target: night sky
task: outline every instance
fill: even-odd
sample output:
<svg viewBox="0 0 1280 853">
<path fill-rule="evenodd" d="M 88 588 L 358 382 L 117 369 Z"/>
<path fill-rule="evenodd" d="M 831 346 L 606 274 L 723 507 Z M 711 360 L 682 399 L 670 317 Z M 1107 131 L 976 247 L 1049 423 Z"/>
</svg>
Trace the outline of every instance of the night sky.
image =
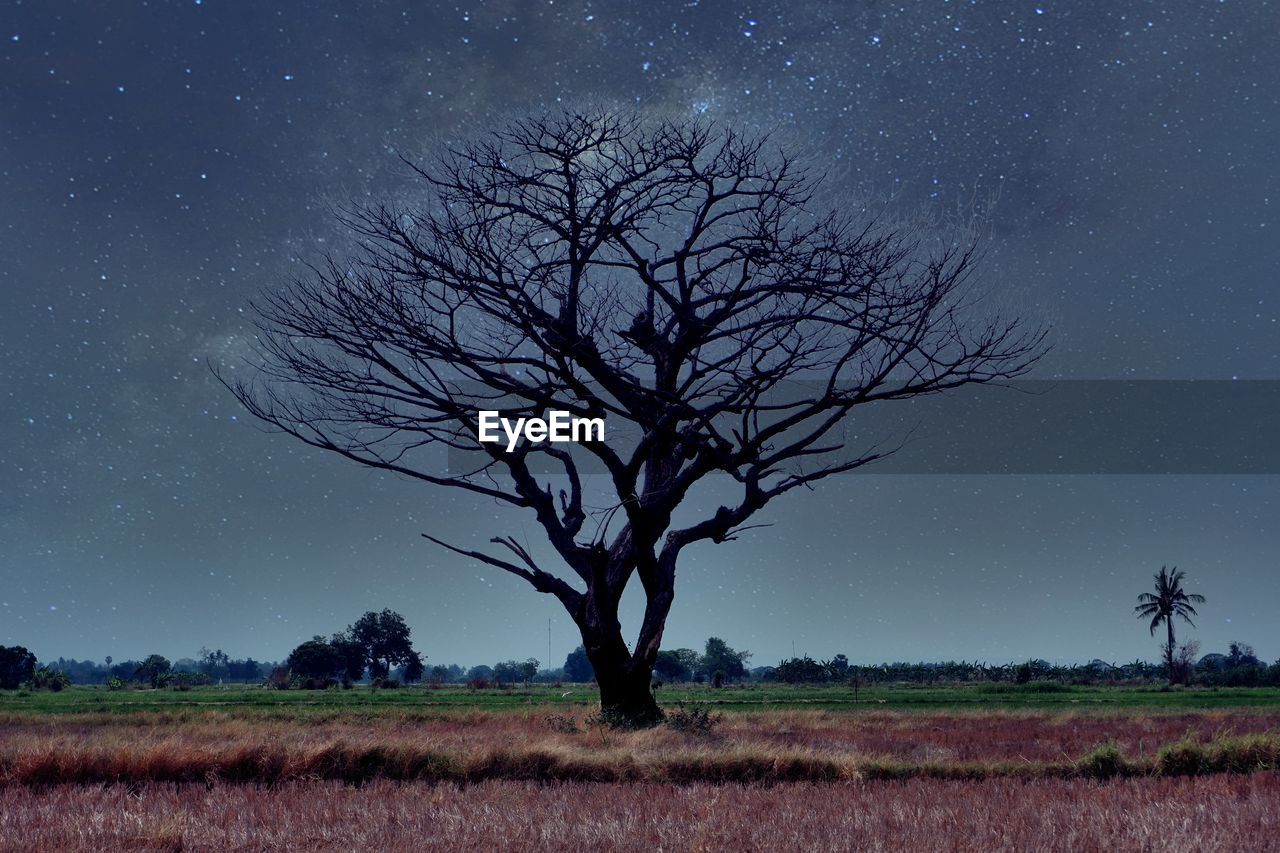
<svg viewBox="0 0 1280 853">
<path fill-rule="evenodd" d="M 467 5 L 382 2 L 4 2 L 0 14 L 0 643 L 28 645 L 39 657 L 191 656 L 202 645 L 275 660 L 304 638 L 341 629 L 368 608 L 402 611 L 430 664 L 546 656 L 549 617 L 555 666 L 578 641 L 557 603 L 516 579 L 437 550 L 419 532 L 536 537 L 534 522 L 460 495 L 384 477 L 257 428 L 207 367 L 235 364 L 248 349 L 248 302 L 339 238 L 328 208 L 349 199 L 399 197 L 409 184 L 397 154 L 415 156 L 522 114 L 592 102 L 768 129 L 827 169 L 838 197 L 944 208 L 998 192 L 985 276 L 1005 302 L 1052 326 L 1053 350 L 1036 377 L 1280 379 L 1280 105 L 1279 10 L 1266 3 L 956 2 L 508 2 Z M 686 552 L 665 646 L 696 646 L 718 634 L 765 665 L 794 652 L 859 660 L 1155 660 L 1158 648 L 1131 607 L 1162 563 L 1188 570 L 1188 587 L 1209 597 L 1193 632 L 1208 653 L 1244 639 L 1268 660 L 1280 657 L 1280 476 L 1006 476 L 856 475 L 776 503 L 742 541 Z"/>
</svg>

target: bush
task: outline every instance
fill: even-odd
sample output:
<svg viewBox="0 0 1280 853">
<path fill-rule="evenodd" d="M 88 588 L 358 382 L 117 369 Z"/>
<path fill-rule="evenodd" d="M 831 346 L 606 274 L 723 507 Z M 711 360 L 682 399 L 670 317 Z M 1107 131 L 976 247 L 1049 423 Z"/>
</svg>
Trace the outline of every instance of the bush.
<svg viewBox="0 0 1280 853">
<path fill-rule="evenodd" d="M 1217 772 L 1247 773 L 1262 770 L 1271 770 L 1280 769 L 1280 738 L 1271 735 L 1259 734 L 1252 734 L 1238 737 L 1226 738 L 1215 743 L 1210 762 L 1212 769 Z"/>
<path fill-rule="evenodd" d="M 577 722 L 574 718 L 558 714 L 551 714 L 545 719 L 545 724 L 548 729 L 554 732 L 562 734 L 576 734 L 581 733 L 582 729 L 578 726 Z"/>
<path fill-rule="evenodd" d="M 655 719 L 628 714 L 615 708 L 609 708 L 600 710 L 586 719 L 587 725 L 618 731 L 634 731 L 653 727 L 661 722 L 661 718 Z"/>
<path fill-rule="evenodd" d="M 211 684 L 212 680 L 208 674 L 204 673 L 180 672 L 171 674 L 167 677 L 166 684 L 176 690 L 183 691 L 188 691 L 194 686 L 201 686 Z"/>
<path fill-rule="evenodd" d="M 1197 741 L 1188 738 L 1181 741 L 1163 746 L 1157 753 L 1155 769 L 1160 775 L 1175 776 L 1184 776 L 1197 775 L 1208 770 L 1206 759 L 1207 754 L 1203 745 Z"/>
<path fill-rule="evenodd" d="M 1123 775 L 1127 775 L 1130 769 L 1128 763 L 1117 746 L 1113 744 L 1105 744 L 1097 747 L 1085 756 L 1076 764 L 1081 775 L 1092 779 L 1106 780 Z"/>
<path fill-rule="evenodd" d="M 396 689 L 401 687 L 401 683 L 398 679 L 387 677 L 376 677 L 371 682 L 371 687 L 375 689 Z"/>
<path fill-rule="evenodd" d="M 289 670 L 284 667 L 274 667 L 269 674 L 265 685 L 278 690 L 286 690 L 290 688 L 292 684 L 292 680 Z"/>
<path fill-rule="evenodd" d="M 667 714 L 664 722 L 669 728 L 689 734 L 702 735 L 709 735 L 721 720 L 720 715 L 714 714 L 704 708 L 695 707 L 691 709 L 680 708 Z"/>
<path fill-rule="evenodd" d="M 38 667 L 27 681 L 25 686 L 31 690 L 48 690 L 52 692 L 57 692 L 70 685 L 71 681 L 67 673 L 60 670 L 55 670 L 48 667 Z"/>
<path fill-rule="evenodd" d="M 123 690 L 127 688 L 128 684 L 125 680 L 117 676 L 113 676 L 107 681 L 106 685 L 108 690 L 115 691 Z"/>
<path fill-rule="evenodd" d="M 473 690 L 489 689 L 492 685 L 488 678 L 482 676 L 478 676 L 470 679 L 467 683 L 468 689 Z"/>
</svg>

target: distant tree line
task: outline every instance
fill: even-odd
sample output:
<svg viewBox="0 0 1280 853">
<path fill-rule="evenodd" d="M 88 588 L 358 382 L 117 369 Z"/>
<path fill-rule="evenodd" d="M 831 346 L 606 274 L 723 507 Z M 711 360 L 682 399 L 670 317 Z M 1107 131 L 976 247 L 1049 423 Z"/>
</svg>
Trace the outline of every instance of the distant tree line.
<svg viewBox="0 0 1280 853">
<path fill-rule="evenodd" d="M 1143 683 L 1169 679 L 1168 664 L 1140 661 L 1118 664 L 1096 659 L 1085 664 L 1059 665 L 1038 658 L 1018 663 L 996 664 L 975 661 L 919 662 L 915 663 L 901 662 L 866 665 L 851 665 L 845 655 L 839 654 L 828 660 L 818 660 L 808 656 L 786 659 L 774 667 L 763 667 L 752 670 L 752 680 L 795 684 L 852 683 L 869 684 L 890 683 L 944 684 L 949 683 L 1054 681 L 1067 684 Z M 1249 644 L 1232 642 L 1227 654 L 1208 654 L 1188 665 L 1188 671 L 1176 679 L 1186 683 L 1210 686 L 1280 686 L 1280 660 L 1270 665 L 1257 658 Z"/>
<path fill-rule="evenodd" d="M 458 664 L 438 664 L 426 669 L 423 656 L 413 648 L 405 619 L 393 611 L 367 612 L 344 631 L 303 641 L 282 663 L 258 662 L 252 658 L 234 659 L 220 649 L 201 648 L 195 656 L 172 661 L 159 654 L 116 662 L 109 655 L 104 663 L 61 658 L 41 664 L 25 646 L 0 647 L 0 689 L 59 690 L 70 684 L 104 684 L 115 689 L 137 686 L 182 689 L 216 683 L 266 684 L 278 688 L 349 686 L 366 679 L 374 686 L 387 687 L 424 680 L 430 687 L 461 683 L 477 689 L 539 683 L 590 683 L 596 674 L 582 645 L 570 652 L 561 668 L 542 668 L 537 658 L 513 659 L 465 668 Z M 701 652 L 686 648 L 659 651 L 654 668 L 654 682 L 723 684 L 746 681 L 797 684 L 847 684 L 852 686 L 891 683 L 940 684 L 954 683 L 1054 681 L 1069 684 L 1147 683 L 1170 678 L 1169 659 L 1156 664 L 1140 660 L 1119 664 L 1096 659 L 1085 664 L 1061 665 L 1038 659 L 1002 664 L 975 661 L 901 662 L 857 666 L 841 653 L 824 660 L 806 655 L 783 660 L 775 666 L 747 667 L 751 652 L 735 650 L 722 638 L 710 637 Z M 1280 686 L 1280 661 L 1268 665 L 1248 643 L 1234 641 L 1225 653 L 1211 653 L 1197 659 L 1195 642 L 1182 644 L 1173 659 L 1173 681 L 1215 687 Z"/>
</svg>

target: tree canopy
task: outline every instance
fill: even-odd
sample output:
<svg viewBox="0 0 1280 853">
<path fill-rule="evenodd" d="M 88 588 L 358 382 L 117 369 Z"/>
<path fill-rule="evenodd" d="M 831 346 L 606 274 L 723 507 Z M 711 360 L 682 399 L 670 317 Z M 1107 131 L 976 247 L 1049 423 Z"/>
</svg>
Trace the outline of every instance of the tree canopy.
<svg viewBox="0 0 1280 853">
<path fill-rule="evenodd" d="M 409 206 L 377 202 L 349 209 L 341 218 L 357 245 L 311 265 L 309 273 L 257 302 L 260 347 L 252 377 L 221 375 L 251 413 L 312 446 L 429 484 L 454 488 L 533 516 L 561 565 L 538 559 L 516 536 L 495 534 L 489 551 L 428 531 L 425 538 L 460 555 L 504 570 L 559 600 L 578 626 L 606 705 L 637 717 L 657 718 L 649 682 L 674 594 L 677 560 L 692 544 L 732 540 L 771 500 L 885 456 L 891 445 L 854 446 L 842 425 L 856 408 L 1020 375 L 1042 352 L 1043 332 L 979 307 L 972 280 L 979 251 L 968 234 L 928 232 L 866 217 L 854 204 L 831 208 L 816 201 L 821 176 L 762 137 L 700 122 L 591 109 L 520 120 L 413 167 L 426 195 Z M 610 430 L 635 440 L 586 442 L 577 455 L 554 443 L 525 441 L 512 450 L 476 441 L 479 411 L 497 409 L 513 419 L 559 410 L 577 417 L 607 418 Z M 644 589 L 646 606 L 634 644 L 624 639 L 618 613 L 623 591 L 636 578 Z M 696 486 L 712 475 L 734 485 L 736 494 L 720 506 L 691 506 Z M 603 494 L 593 494 L 578 465 L 585 457 L 605 473 Z"/>
</svg>

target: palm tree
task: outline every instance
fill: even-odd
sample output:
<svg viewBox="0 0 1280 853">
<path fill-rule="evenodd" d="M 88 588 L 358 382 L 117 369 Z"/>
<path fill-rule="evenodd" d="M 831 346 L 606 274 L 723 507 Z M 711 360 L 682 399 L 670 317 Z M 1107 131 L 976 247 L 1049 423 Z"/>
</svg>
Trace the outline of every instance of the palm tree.
<svg viewBox="0 0 1280 853">
<path fill-rule="evenodd" d="M 1165 658 L 1171 684 L 1174 680 L 1174 661 L 1175 645 L 1173 621 L 1176 615 L 1194 627 L 1191 616 L 1198 615 L 1192 603 L 1202 603 L 1206 600 L 1203 595 L 1186 593 L 1181 585 L 1186 574 L 1175 567 L 1172 572 L 1163 566 L 1155 576 L 1155 593 L 1145 592 L 1139 595 L 1139 603 L 1135 608 L 1135 615 L 1141 619 L 1150 618 L 1150 632 L 1153 636 L 1161 622 L 1165 623 L 1167 630 L 1167 642 L 1165 650 Z"/>
</svg>

